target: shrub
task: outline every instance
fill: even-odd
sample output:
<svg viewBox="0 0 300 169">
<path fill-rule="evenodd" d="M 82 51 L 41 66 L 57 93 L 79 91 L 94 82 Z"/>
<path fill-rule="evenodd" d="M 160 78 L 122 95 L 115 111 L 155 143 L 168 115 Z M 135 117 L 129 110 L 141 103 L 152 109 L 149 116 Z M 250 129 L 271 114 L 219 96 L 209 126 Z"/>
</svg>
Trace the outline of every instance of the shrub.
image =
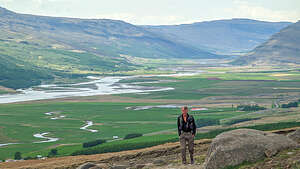
<svg viewBox="0 0 300 169">
<path fill-rule="evenodd" d="M 242 118 L 240 119 L 234 119 L 224 123 L 224 124 L 229 125 L 231 125 L 243 122 L 248 121 L 261 119 L 259 118 Z"/>
<path fill-rule="evenodd" d="M 135 142 L 131 142 L 130 140 L 122 140 L 121 142 L 111 145 L 105 145 L 98 147 L 94 147 L 86 149 L 79 150 L 74 152 L 71 154 L 72 156 L 81 155 L 99 154 L 103 153 L 114 152 L 118 152 L 122 151 L 139 149 L 149 147 L 166 143 L 171 142 L 177 142 L 178 140 L 178 135 L 173 135 L 175 136 L 170 138 L 164 139 Z M 300 126 L 300 122 L 282 122 L 278 123 L 264 124 L 261 125 L 245 127 L 238 127 L 214 130 L 206 133 L 200 133 L 196 134 L 195 139 L 211 139 L 224 132 L 236 129 L 244 128 L 248 128 L 253 129 L 265 131 L 275 130 Z"/>
<path fill-rule="evenodd" d="M 136 133 L 131 133 L 133 134 L 128 134 L 123 138 L 126 139 L 130 139 L 138 137 L 140 137 L 144 134 Z"/>
<path fill-rule="evenodd" d="M 287 108 L 294 107 L 298 107 L 298 102 L 290 102 L 287 104 L 283 104 L 282 103 L 281 108 Z"/>
<path fill-rule="evenodd" d="M 22 159 L 21 152 L 16 152 L 14 156 L 14 159 L 17 160 L 21 160 Z"/>
<path fill-rule="evenodd" d="M 29 156 L 27 157 L 25 157 L 24 160 L 29 160 L 36 159 L 36 158 Z"/>
<path fill-rule="evenodd" d="M 197 119 L 195 123 L 196 123 L 197 128 L 203 127 L 206 126 L 219 125 L 220 123 L 221 122 L 217 119 Z"/>
<path fill-rule="evenodd" d="M 97 140 L 83 143 L 83 148 L 86 148 L 95 146 L 106 142 L 106 140 L 99 139 Z"/>
<path fill-rule="evenodd" d="M 174 142 L 179 140 L 177 139 L 179 138 L 176 137 L 172 138 L 164 140 L 149 141 L 133 142 L 127 142 L 122 144 L 118 144 L 108 145 L 101 147 L 94 147 L 76 151 L 71 154 L 72 156 L 81 155 L 85 155 L 98 154 L 112 152 L 117 152 L 129 150 L 134 150 L 149 147 L 162 144 L 169 142 Z M 124 140 L 127 141 L 129 140 Z"/>
<path fill-rule="evenodd" d="M 237 108 L 238 110 L 245 111 L 255 111 L 264 110 L 267 108 L 263 107 L 260 106 L 256 104 L 254 105 L 238 105 Z"/>
<path fill-rule="evenodd" d="M 51 149 L 49 153 L 48 152 L 48 157 L 52 157 L 57 155 L 57 151 L 59 150 L 56 149 Z"/>
</svg>

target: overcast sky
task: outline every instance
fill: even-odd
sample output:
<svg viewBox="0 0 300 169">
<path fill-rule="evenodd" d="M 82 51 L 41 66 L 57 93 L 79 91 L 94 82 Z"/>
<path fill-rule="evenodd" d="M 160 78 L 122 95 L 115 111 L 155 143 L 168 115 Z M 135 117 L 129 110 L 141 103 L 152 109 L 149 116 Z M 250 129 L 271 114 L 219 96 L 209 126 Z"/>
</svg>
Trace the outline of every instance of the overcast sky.
<svg viewBox="0 0 300 169">
<path fill-rule="evenodd" d="M 82 18 L 103 18 L 124 20 L 125 21 L 133 24 L 146 25 L 158 25 L 190 23 L 194 22 L 220 19 L 243 18 L 247 18 L 268 21 L 288 21 L 295 22 L 300 20 L 300 0 L 0 0 L 0 6 L 16 12 L 30 14 L 53 16 L 58 16 Z"/>
</svg>

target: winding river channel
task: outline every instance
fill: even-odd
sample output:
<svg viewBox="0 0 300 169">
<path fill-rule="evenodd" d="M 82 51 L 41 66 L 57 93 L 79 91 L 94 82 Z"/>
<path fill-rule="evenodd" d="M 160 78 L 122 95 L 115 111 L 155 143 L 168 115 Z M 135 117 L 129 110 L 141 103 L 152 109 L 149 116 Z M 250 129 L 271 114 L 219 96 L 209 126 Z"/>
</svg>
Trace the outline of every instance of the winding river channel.
<svg viewBox="0 0 300 169">
<path fill-rule="evenodd" d="M 140 84 L 149 83 L 159 83 L 163 81 L 163 80 L 158 81 L 144 82 L 120 83 L 121 80 L 126 79 L 133 79 L 141 77 L 163 77 L 172 76 L 176 77 L 181 76 L 190 76 L 201 73 L 201 70 L 196 72 L 191 72 L 171 74 L 161 75 L 148 75 L 126 76 L 97 77 L 91 76 L 87 76 L 87 82 L 70 84 L 64 84 L 58 85 L 54 84 L 46 85 L 41 85 L 26 89 L 19 89 L 17 94 L 10 94 L 0 95 L 0 103 L 13 103 L 18 102 L 40 100 L 61 98 L 81 96 L 107 95 L 111 94 L 134 93 L 148 94 L 149 92 L 158 91 L 163 91 L 172 90 L 175 88 L 169 87 L 165 87 L 143 86 Z M 33 142 L 34 143 L 40 143 L 55 142 L 59 140 L 59 138 L 55 138 L 47 137 L 48 132 L 43 133 L 37 133 L 32 136 L 36 138 L 45 139 L 46 140 Z M 98 130 L 87 129 L 93 125 L 93 121 L 86 121 L 84 126 L 79 129 L 84 130 L 91 132 L 98 132 Z M 21 143 L 1 143 L 0 147 L 16 144 L 23 144 Z M 145 106 L 147 107 L 134 107 L 135 110 L 148 109 L 153 107 Z M 165 105 L 163 106 L 157 106 L 160 107 L 178 107 L 178 105 Z M 50 118 L 54 120 L 66 117 L 61 115 L 61 116 Z M 49 112 L 44 115 L 53 116 L 56 112 Z"/>
<path fill-rule="evenodd" d="M 39 100 L 50 99 L 62 98 L 80 96 L 108 95 L 111 94 L 134 93 L 147 93 L 155 91 L 161 91 L 172 90 L 175 88 L 169 87 L 161 87 L 145 86 L 141 86 L 142 83 L 120 83 L 121 80 L 126 79 L 132 79 L 140 77 L 153 77 L 176 76 L 188 76 L 195 75 L 201 72 L 187 72 L 183 73 L 160 75 L 151 75 L 123 76 L 116 76 L 100 77 L 88 76 L 87 78 L 88 82 L 69 84 L 62 84 L 58 85 L 56 84 L 44 85 L 36 86 L 31 88 L 25 89 L 18 89 L 18 94 L 10 94 L 0 95 L 0 103 L 11 103 L 18 102 Z M 160 81 L 156 81 L 150 83 L 157 83 Z"/>
</svg>

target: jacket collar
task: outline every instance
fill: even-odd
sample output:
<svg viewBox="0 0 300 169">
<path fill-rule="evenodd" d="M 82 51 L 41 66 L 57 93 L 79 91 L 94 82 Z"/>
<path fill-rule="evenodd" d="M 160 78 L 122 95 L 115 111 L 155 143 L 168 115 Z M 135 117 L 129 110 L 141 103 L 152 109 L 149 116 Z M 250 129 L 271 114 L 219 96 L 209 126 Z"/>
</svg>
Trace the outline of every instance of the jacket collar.
<svg viewBox="0 0 300 169">
<path fill-rule="evenodd" d="M 187 120 L 189 118 L 189 114 L 187 112 Z M 181 114 L 182 120 L 183 118 L 183 114 Z"/>
</svg>

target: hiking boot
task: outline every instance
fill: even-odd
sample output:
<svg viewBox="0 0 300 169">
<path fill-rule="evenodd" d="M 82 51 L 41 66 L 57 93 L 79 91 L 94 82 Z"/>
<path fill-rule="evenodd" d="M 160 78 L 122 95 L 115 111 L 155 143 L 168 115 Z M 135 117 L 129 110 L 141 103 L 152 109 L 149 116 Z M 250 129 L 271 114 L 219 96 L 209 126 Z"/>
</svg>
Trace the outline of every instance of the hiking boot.
<svg viewBox="0 0 300 169">
<path fill-rule="evenodd" d="M 182 164 L 185 165 L 187 164 L 186 161 L 182 161 Z"/>
<path fill-rule="evenodd" d="M 194 164 L 194 161 L 193 154 L 190 154 L 191 164 Z"/>
</svg>

